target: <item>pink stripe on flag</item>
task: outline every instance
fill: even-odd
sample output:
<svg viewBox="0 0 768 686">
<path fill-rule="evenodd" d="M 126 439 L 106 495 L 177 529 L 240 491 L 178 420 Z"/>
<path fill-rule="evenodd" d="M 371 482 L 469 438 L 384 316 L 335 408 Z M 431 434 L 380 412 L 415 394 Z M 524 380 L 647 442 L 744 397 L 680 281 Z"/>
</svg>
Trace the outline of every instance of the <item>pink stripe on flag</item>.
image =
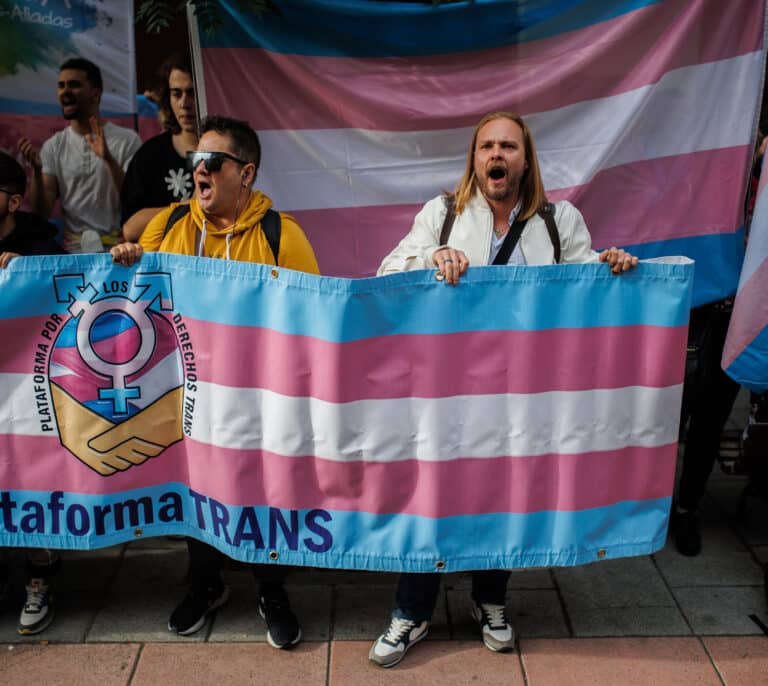
<svg viewBox="0 0 768 686">
<path fill-rule="evenodd" d="M 705 235 L 730 233 L 742 223 L 745 174 L 752 154 L 747 145 L 658 158 L 613 167 L 599 172 L 587 185 L 548 192 L 550 200 L 568 199 L 582 212 L 592 235 L 594 245 L 603 248 L 612 245 L 629 245 Z M 724 194 L 723 188 L 738 189 Z"/>
<path fill-rule="evenodd" d="M 671 496 L 677 454 L 676 443 L 656 448 L 629 447 L 615 451 L 568 455 L 458 459 L 441 463 L 410 460 L 385 463 L 344 463 L 309 457 L 286 457 L 264 452 L 216 448 L 186 439 L 142 465 L 105 479 L 83 466 L 71 455 L 62 461 L 62 453 L 54 449 L 55 439 L 0 435 L 1 454 L 36 455 L 40 458 L 19 469 L 5 469 L 3 489 L 47 491 L 60 490 L 84 493 L 114 493 L 171 482 L 187 483 L 191 488 L 229 505 L 266 505 L 288 509 L 324 508 L 329 510 L 408 514 L 431 517 L 498 512 L 530 513 L 548 510 L 580 510 L 606 506 L 623 501 L 638 501 Z M 472 483 L 484 483 L 484 489 L 466 488 Z"/>
<path fill-rule="evenodd" d="M 245 388 L 261 388 L 292 397 L 312 397 L 331 402 L 408 397 L 442 397 L 507 393 L 531 393 L 639 386 L 660 388 L 682 383 L 682 360 L 664 351 L 684 349 L 687 327 L 628 326 L 528 331 L 478 331 L 436 335 L 392 335 L 342 343 L 329 342 L 305 336 L 295 336 L 261 328 L 242 327 L 185 319 L 192 343 L 201 350 L 214 350 L 226 343 L 227 354 L 196 357 L 198 379 L 225 386 Z M 0 372 L 32 373 L 29 355 L 17 354 L 0 361 Z M 533 359 L 558 359 L 558 365 L 542 365 L 535 370 L 518 362 Z M 67 376 L 58 376 L 55 381 L 70 390 Z M 95 385 L 105 385 L 94 374 L 87 381 Z M 444 374 L 445 369 L 462 368 L 462 374 Z M 41 326 L 21 319 L 35 332 Z M 284 374 L 285 369 L 295 370 L 293 374 Z"/>
<path fill-rule="evenodd" d="M 584 215 L 596 246 L 626 245 L 732 232 L 741 222 L 743 192 L 723 193 L 722 188 L 744 189 L 744 175 L 751 153 L 747 145 L 653 159 L 616 166 L 599 172 L 588 184 L 547 192 L 552 201 L 567 199 L 574 203 Z M 374 274 L 382 260 L 409 231 L 421 204 L 408 204 L 290 211 L 307 234 L 315 250 L 323 274 L 356 278 Z M 356 271 L 350 271 L 350 265 L 356 265 Z"/>
<path fill-rule="evenodd" d="M 475 125 L 478 117 L 478 94 L 482 92 L 482 111 L 515 110 L 525 114 L 550 110 L 580 101 L 622 93 L 658 81 L 663 74 L 676 68 L 725 59 L 761 49 L 764 5 L 753 0 L 667 0 L 567 34 L 483 51 L 424 57 L 360 58 L 321 57 L 274 53 L 255 48 L 204 48 L 203 55 L 208 111 L 244 119 L 259 130 L 287 129 L 361 128 L 394 131 L 456 128 Z M 251 99 L 237 97 L 233 84 L 262 95 L 256 108 Z"/>
<path fill-rule="evenodd" d="M 479 331 L 434 335 L 391 335 L 338 344 L 304 336 L 294 336 L 267 329 L 237 327 L 185 319 L 193 344 L 207 351 L 225 345 L 228 354 L 197 358 L 198 379 L 230 387 L 261 388 L 292 397 L 312 397 L 329 402 L 416 397 L 424 398 L 513 393 L 518 394 L 639 386 L 660 388 L 682 383 L 684 362 L 680 356 L 668 355 L 668 350 L 684 350 L 687 327 L 628 326 L 528 331 Z M 557 364 L 543 364 L 530 368 L 530 359 L 557 360 Z M 445 374 L 447 369 L 461 369 L 460 374 Z"/>
</svg>

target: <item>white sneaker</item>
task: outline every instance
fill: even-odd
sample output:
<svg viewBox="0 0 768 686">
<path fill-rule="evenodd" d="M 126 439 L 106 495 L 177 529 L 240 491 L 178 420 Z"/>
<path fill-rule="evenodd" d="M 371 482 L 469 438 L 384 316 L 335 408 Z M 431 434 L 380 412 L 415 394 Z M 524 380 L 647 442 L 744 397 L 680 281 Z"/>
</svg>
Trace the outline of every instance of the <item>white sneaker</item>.
<svg viewBox="0 0 768 686">
<path fill-rule="evenodd" d="M 26 586 L 26 602 L 21 612 L 17 630 L 19 634 L 28 635 L 40 633 L 52 622 L 54 615 L 54 596 L 50 584 L 43 578 L 32 578 Z"/>
<path fill-rule="evenodd" d="M 495 652 L 506 652 L 514 649 L 515 639 L 515 631 L 506 616 L 506 610 L 504 605 L 486 604 L 473 604 L 472 616 L 481 626 L 482 639 L 485 646 Z"/>
<path fill-rule="evenodd" d="M 413 645 L 426 637 L 428 630 L 428 622 L 424 621 L 420 623 L 410 620 L 393 617 L 387 629 L 373 644 L 369 653 L 369 659 L 380 666 L 387 668 L 398 664 L 403 658 L 407 650 Z"/>
</svg>

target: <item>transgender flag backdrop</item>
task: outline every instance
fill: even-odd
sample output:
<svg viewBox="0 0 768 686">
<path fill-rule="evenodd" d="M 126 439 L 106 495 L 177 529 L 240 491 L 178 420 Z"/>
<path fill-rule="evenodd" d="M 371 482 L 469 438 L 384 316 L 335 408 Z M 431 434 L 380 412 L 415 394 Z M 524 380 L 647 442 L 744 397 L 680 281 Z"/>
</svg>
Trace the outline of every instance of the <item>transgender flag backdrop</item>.
<svg viewBox="0 0 768 686">
<path fill-rule="evenodd" d="M 0 546 L 100 547 L 140 537 L 179 534 L 196 537 L 241 560 L 343 568 L 415 572 L 577 564 L 653 552 L 664 545 L 674 477 L 692 268 L 688 260 L 641 264 L 630 273 L 615 278 L 605 264 L 473 268 L 456 288 L 437 281 L 429 270 L 356 280 L 315 276 L 262 265 L 152 253 L 129 270 L 112 264 L 108 255 L 17 258 L 0 277 Z"/>
<path fill-rule="evenodd" d="M 768 392 L 768 165 L 764 164 L 757 194 L 745 259 L 722 359 L 722 367 L 733 379 L 757 393 Z"/>
<path fill-rule="evenodd" d="M 597 247 L 624 246 L 639 256 L 686 255 L 696 260 L 694 305 L 716 300 L 734 293 L 743 254 L 743 202 L 763 79 L 765 0 L 478 0 L 443 4 L 338 0 L 280 0 L 282 15 L 257 18 L 239 13 L 234 2 L 222 1 L 228 15 L 223 30 L 211 36 L 200 34 L 198 50 L 207 111 L 246 119 L 261 135 L 264 151 L 258 185 L 274 199 L 277 208 L 293 213 L 309 235 L 325 275 L 368 276 L 408 229 L 419 206 L 445 189 L 452 189 L 461 175 L 472 128 L 486 111 L 502 109 L 520 111 L 532 126 L 550 200 L 569 199 L 583 212 Z"/>
</svg>

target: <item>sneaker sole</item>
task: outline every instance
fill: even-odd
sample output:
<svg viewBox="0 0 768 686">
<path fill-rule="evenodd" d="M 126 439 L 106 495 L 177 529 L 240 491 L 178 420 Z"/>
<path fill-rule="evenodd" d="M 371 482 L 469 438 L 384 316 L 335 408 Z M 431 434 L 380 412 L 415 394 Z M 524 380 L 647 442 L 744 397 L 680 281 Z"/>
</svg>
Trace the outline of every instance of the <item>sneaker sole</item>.
<svg viewBox="0 0 768 686">
<path fill-rule="evenodd" d="M 515 645 L 516 637 L 513 631 L 511 642 L 511 645 L 495 645 L 489 642 L 483 632 L 482 636 L 482 642 L 486 648 L 493 652 L 501 653 L 514 651 Z M 482 632 L 482 615 L 478 616 L 479 612 L 476 607 L 473 607 L 470 613 L 472 617 L 481 627 Z"/>
<path fill-rule="evenodd" d="M 181 636 L 188 636 L 193 634 L 200 630 L 205 624 L 210 613 L 224 605 L 227 601 L 229 597 L 230 591 L 229 587 L 225 586 L 221 596 L 208 608 L 198 622 L 186 629 L 181 631 L 172 626 L 170 622 L 168 624 L 168 630 L 176 633 Z"/>
<path fill-rule="evenodd" d="M 291 648 L 300 642 L 302 635 L 301 627 L 299 629 L 298 634 L 293 640 L 288 643 L 281 645 L 275 642 L 268 628 L 266 635 L 268 644 L 274 648 L 286 650 Z M 265 614 L 259 605 L 258 611 L 260 616 L 266 621 Z"/>
<path fill-rule="evenodd" d="M 391 662 L 384 663 L 377 660 L 373 655 L 373 647 L 369 653 L 369 660 L 381 667 L 387 669 L 398 665 L 404 658 L 410 648 L 418 643 L 426 637 L 428 633 L 428 627 L 423 633 L 409 643 L 397 659 Z"/>
<path fill-rule="evenodd" d="M 55 613 L 54 607 L 49 607 L 49 610 L 45 617 L 37 623 L 27 626 L 23 626 L 19 625 L 16 632 L 20 635 L 34 635 L 43 632 L 52 623 Z"/>
</svg>

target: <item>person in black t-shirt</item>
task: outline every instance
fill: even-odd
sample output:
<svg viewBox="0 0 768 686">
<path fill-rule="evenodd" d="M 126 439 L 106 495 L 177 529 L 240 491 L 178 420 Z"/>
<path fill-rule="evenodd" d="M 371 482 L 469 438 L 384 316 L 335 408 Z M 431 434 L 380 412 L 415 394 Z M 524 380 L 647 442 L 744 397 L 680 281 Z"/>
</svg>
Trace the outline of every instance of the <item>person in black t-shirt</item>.
<svg viewBox="0 0 768 686">
<path fill-rule="evenodd" d="M 0 152 L 0 268 L 5 268 L 14 257 L 26 255 L 59 254 L 63 252 L 55 239 L 57 231 L 53 225 L 36 214 L 19 211 L 26 188 L 26 177 L 22 167 L 14 158 L 4 152 Z"/>
<path fill-rule="evenodd" d="M 121 220 L 124 238 L 128 241 L 137 242 L 148 223 L 155 215 L 170 204 L 191 199 L 194 187 L 191 171 L 186 168 L 185 152 L 197 149 L 198 129 L 194 91 L 191 69 L 186 58 L 176 55 L 166 60 L 161 69 L 161 92 L 160 111 L 168 130 L 144 143 L 134 156 L 126 173 L 121 192 Z"/>
</svg>

